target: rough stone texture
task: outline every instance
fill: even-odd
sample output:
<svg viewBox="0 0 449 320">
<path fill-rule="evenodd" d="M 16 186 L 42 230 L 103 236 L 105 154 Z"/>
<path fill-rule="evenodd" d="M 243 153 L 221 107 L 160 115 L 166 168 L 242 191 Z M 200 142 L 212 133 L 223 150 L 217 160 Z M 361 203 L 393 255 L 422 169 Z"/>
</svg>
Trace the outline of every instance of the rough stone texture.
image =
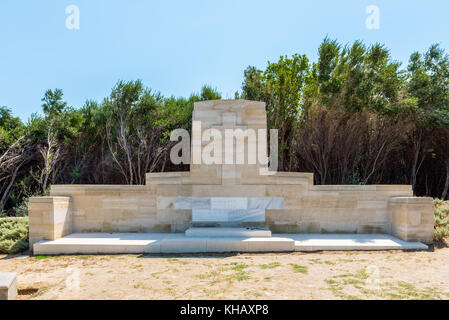
<svg viewBox="0 0 449 320">
<path fill-rule="evenodd" d="M 17 275 L 16 273 L 12 273 L 6 272 L 8 273 L 0 273 L 0 300 L 10 300 L 14 299 L 17 295 L 18 294 L 17 285 Z"/>
<path fill-rule="evenodd" d="M 411 186 L 390 185 L 374 186 L 313 186 L 313 174 L 277 172 L 271 175 L 259 174 L 266 168 L 257 164 L 229 165 L 219 165 L 191 164 L 189 172 L 159 173 L 147 173 L 145 186 L 59 185 L 52 185 L 50 198 L 33 198 L 30 202 L 30 231 L 33 243 L 39 239 L 54 239 L 70 232 L 150 232 L 157 233 L 184 232 L 192 226 L 192 209 L 175 209 L 175 198 L 201 198 L 213 197 L 283 198 L 283 209 L 266 209 L 266 222 L 233 221 L 225 224 L 219 223 L 194 226 L 226 226 L 231 227 L 266 226 L 274 233 L 302 233 L 307 234 L 326 233 L 395 234 L 402 239 L 431 242 L 433 231 L 433 210 L 430 199 L 414 199 Z M 227 128 L 239 128 L 266 129 L 265 103 L 241 100 L 215 100 L 195 103 L 193 120 L 202 122 L 202 131 L 213 127 L 222 132 Z M 55 210 L 55 203 L 65 203 L 64 209 Z M 404 197 L 410 200 L 405 203 L 392 197 Z M 249 145 L 245 141 L 245 154 Z M 63 222 L 59 217 L 66 217 Z M 48 219 L 43 217 L 58 217 Z"/>
<path fill-rule="evenodd" d="M 389 207 L 392 213 L 392 234 L 406 241 L 420 241 L 428 244 L 433 242 L 434 219 L 433 208 L 433 202 L 432 198 L 395 197 L 389 200 Z"/>
</svg>

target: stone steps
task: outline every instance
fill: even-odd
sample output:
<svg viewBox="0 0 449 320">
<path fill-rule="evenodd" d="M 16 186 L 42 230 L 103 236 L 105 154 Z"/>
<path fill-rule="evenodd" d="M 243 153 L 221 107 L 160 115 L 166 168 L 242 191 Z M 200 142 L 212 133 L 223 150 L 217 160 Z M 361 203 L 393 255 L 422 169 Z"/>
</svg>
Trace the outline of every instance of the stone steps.
<svg viewBox="0 0 449 320">
<path fill-rule="evenodd" d="M 426 245 L 414 242 L 406 242 L 389 235 L 315 235 L 293 234 L 274 235 L 269 237 L 188 237 L 183 234 L 134 234 L 130 233 L 112 234 L 96 233 L 98 234 L 72 234 L 57 240 L 49 241 L 41 241 L 35 244 L 33 248 L 35 255 L 86 254 L 136 254 L 155 253 L 213 253 L 236 252 L 286 252 L 301 251 L 382 250 L 423 250 L 428 249 Z"/>
<path fill-rule="evenodd" d="M 112 234 L 107 238 L 100 234 L 92 234 L 89 238 L 84 234 L 75 234 L 53 241 L 42 241 L 34 244 L 34 255 L 82 254 L 103 254 L 126 253 L 211 253 L 234 252 L 289 252 L 294 251 L 295 240 L 281 237 L 208 237 L 187 237 L 183 234 L 147 234 L 146 238 L 141 234 Z"/>
</svg>

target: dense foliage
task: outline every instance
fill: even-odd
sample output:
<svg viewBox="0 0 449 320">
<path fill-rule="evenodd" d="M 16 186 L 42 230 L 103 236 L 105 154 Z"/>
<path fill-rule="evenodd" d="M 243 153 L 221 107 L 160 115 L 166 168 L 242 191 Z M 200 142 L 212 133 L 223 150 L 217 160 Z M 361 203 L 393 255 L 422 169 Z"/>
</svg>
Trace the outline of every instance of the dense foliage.
<svg viewBox="0 0 449 320">
<path fill-rule="evenodd" d="M 448 237 L 449 237 L 449 202 L 445 202 L 439 199 L 434 200 L 435 223 L 434 240 L 437 241 L 441 241 Z"/>
<path fill-rule="evenodd" d="M 4 253 L 8 254 L 12 254 L 20 252 L 27 250 L 29 245 L 28 238 L 28 218 L 0 218 L 0 254 Z"/>
<path fill-rule="evenodd" d="M 367 46 L 360 42 L 345 46 L 326 38 L 320 46 L 318 61 L 312 62 L 304 55 L 283 56 L 276 62 L 269 62 L 264 71 L 250 66 L 244 72 L 242 91 L 235 97 L 266 102 L 269 127 L 279 129 L 280 155 L 279 164 L 280 170 L 314 172 L 316 184 L 412 184 L 416 194 L 447 198 L 449 186 L 449 56 L 437 45 L 432 45 L 426 53 L 413 53 L 406 68 L 391 58 L 389 51 L 380 44 Z M 141 81 L 119 81 L 108 96 L 102 102 L 88 101 L 78 109 L 67 105 L 61 89 L 47 90 L 42 100 L 42 115 L 33 114 L 25 124 L 14 116 L 8 107 L 0 107 L 0 215 L 25 216 L 29 196 L 46 194 L 51 184 L 145 184 L 145 172 L 187 170 L 186 166 L 174 166 L 169 159 L 169 152 L 173 143 L 169 141 L 169 133 L 178 127 L 190 130 L 193 102 L 222 98 L 217 91 L 207 86 L 203 87 L 200 93 L 184 98 L 166 97 L 144 86 Z"/>
<path fill-rule="evenodd" d="M 270 63 L 264 71 L 251 66 L 245 69 L 242 98 L 266 101 L 270 126 L 279 129 L 280 156 L 279 163 L 281 170 L 314 172 L 316 184 L 412 184 L 415 194 L 447 198 L 449 185 L 449 56 L 437 45 L 432 45 L 426 53 L 413 53 L 406 69 L 391 58 L 388 50 L 379 43 L 368 47 L 359 41 L 349 46 L 342 46 L 335 41 L 325 39 L 319 49 L 319 58 L 317 62 L 309 62 L 305 56 L 281 57 L 278 62 Z"/>
</svg>

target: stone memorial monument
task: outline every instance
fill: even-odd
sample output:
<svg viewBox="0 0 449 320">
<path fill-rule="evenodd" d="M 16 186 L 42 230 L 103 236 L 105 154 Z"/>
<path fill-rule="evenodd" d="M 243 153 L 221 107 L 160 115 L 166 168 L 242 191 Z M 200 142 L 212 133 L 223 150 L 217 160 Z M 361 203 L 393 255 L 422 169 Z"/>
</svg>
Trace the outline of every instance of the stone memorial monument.
<svg viewBox="0 0 449 320">
<path fill-rule="evenodd" d="M 411 186 L 391 185 L 361 185 L 315 186 L 312 173 L 269 172 L 267 161 L 253 161 L 266 157 L 267 140 L 254 142 L 249 135 L 240 135 L 250 129 L 257 134 L 267 129 L 265 103 L 243 100 L 215 100 L 194 103 L 190 172 L 147 173 L 145 186 L 103 185 L 53 185 L 49 197 L 31 198 L 29 204 L 30 228 L 30 244 L 41 253 L 105 252 L 94 239 L 96 249 L 81 249 L 91 238 L 107 238 L 109 234 L 120 234 L 119 239 L 134 239 L 138 234 L 141 240 L 152 239 L 152 250 L 147 242 L 146 252 L 221 251 L 239 250 L 246 251 L 293 251 L 298 244 L 296 237 L 311 234 L 392 235 L 404 241 L 419 241 L 431 244 L 433 235 L 433 199 L 413 197 Z M 211 157 L 216 160 L 221 155 L 225 161 L 202 161 L 201 157 L 210 150 L 211 142 L 231 141 L 225 133 L 230 129 L 241 129 L 231 140 L 237 142 L 232 145 L 224 143 L 215 148 Z M 247 240 L 244 246 L 235 246 L 228 250 L 210 239 L 231 236 L 241 240 L 246 237 L 261 239 Z M 140 250 L 114 247 L 106 252 Z M 197 247 L 188 246 L 196 236 Z M 274 243 L 284 243 L 284 250 L 279 249 Z M 244 161 L 235 161 L 244 154 Z M 203 138 L 195 140 L 195 134 Z M 272 237 L 272 232 L 280 235 Z"/>
</svg>

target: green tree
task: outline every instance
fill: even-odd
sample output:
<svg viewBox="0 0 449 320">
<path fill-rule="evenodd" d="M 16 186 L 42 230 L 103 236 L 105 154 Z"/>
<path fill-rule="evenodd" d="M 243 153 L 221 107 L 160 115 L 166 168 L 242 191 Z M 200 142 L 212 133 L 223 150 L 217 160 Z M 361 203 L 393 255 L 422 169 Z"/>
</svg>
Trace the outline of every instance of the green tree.
<svg viewBox="0 0 449 320">
<path fill-rule="evenodd" d="M 439 156 L 444 158 L 443 162 L 446 166 L 446 181 L 442 193 L 443 199 L 447 194 L 447 190 L 449 186 L 449 151 L 445 152 L 447 148 L 445 132 L 449 129 L 449 56 L 436 44 L 431 46 L 425 54 L 421 54 L 416 52 L 411 55 L 408 67 L 409 78 L 408 90 L 409 96 L 417 98 L 417 109 L 413 116 L 413 121 L 415 124 L 415 129 L 412 133 L 410 140 L 412 147 L 411 164 L 410 168 L 411 172 L 411 182 L 416 192 L 417 176 L 427 155 L 431 153 L 438 146 L 433 139 L 434 131 L 439 129 L 444 136 L 441 140 L 443 152 Z"/>
<path fill-rule="evenodd" d="M 67 101 L 66 103 L 63 99 L 63 91 L 60 89 L 57 89 L 53 90 L 48 90 L 45 92 L 44 97 L 42 100 L 43 104 L 42 105 L 45 116 L 51 119 L 58 115 L 62 113 L 67 106 Z"/>
<path fill-rule="evenodd" d="M 52 180 L 56 175 L 56 167 L 61 157 L 62 146 L 61 145 L 61 141 L 58 136 L 58 128 L 65 128 L 65 126 L 61 126 L 60 117 L 66 111 L 67 104 L 63 99 L 63 93 L 61 89 L 57 89 L 53 90 L 47 90 L 44 95 L 42 107 L 44 112 L 45 138 L 40 142 L 39 151 L 42 163 L 39 172 L 34 175 L 34 177 L 39 184 L 43 193 L 45 193 Z"/>
<path fill-rule="evenodd" d="M 286 169 L 289 147 L 292 137 L 293 127 L 302 111 L 301 100 L 303 96 L 303 90 L 310 72 L 309 61 L 305 55 L 295 55 L 290 58 L 281 56 L 278 62 L 272 63 L 268 62 L 268 66 L 263 72 L 251 66 L 246 69 L 244 73 L 245 78 L 242 87 L 242 98 L 266 102 L 268 120 L 268 124 L 270 128 L 278 129 L 279 146 L 280 148 L 279 153 L 280 157 L 279 162 L 280 171 Z"/>
<path fill-rule="evenodd" d="M 0 215 L 4 208 L 9 197 L 11 189 L 12 189 L 22 167 L 27 161 L 21 157 L 23 154 L 28 155 L 26 151 L 25 127 L 19 118 L 12 116 L 11 110 L 5 107 L 0 107 L 0 196 Z"/>
<path fill-rule="evenodd" d="M 145 174 L 154 170 L 155 166 L 160 162 L 164 149 L 160 144 L 163 129 L 158 126 L 158 115 L 163 107 L 164 100 L 160 93 L 154 92 L 144 87 L 141 80 L 127 82 L 123 81 L 119 81 L 112 91 L 111 96 L 102 103 L 106 111 L 106 138 L 110 154 L 116 167 L 122 175 L 127 184 L 144 184 L 145 180 Z"/>
<path fill-rule="evenodd" d="M 350 46 L 341 46 L 337 41 L 326 38 L 319 47 L 319 59 L 317 67 L 318 74 L 317 79 L 319 83 L 319 103 L 329 108 L 340 108 L 350 112 L 359 112 L 363 110 L 371 110 L 381 114 L 390 113 L 396 113 L 410 107 L 409 103 L 404 104 L 401 93 L 404 89 L 406 83 L 404 74 L 400 69 L 400 63 L 392 60 L 389 52 L 383 45 L 377 44 L 368 47 L 358 40 Z"/>
</svg>

